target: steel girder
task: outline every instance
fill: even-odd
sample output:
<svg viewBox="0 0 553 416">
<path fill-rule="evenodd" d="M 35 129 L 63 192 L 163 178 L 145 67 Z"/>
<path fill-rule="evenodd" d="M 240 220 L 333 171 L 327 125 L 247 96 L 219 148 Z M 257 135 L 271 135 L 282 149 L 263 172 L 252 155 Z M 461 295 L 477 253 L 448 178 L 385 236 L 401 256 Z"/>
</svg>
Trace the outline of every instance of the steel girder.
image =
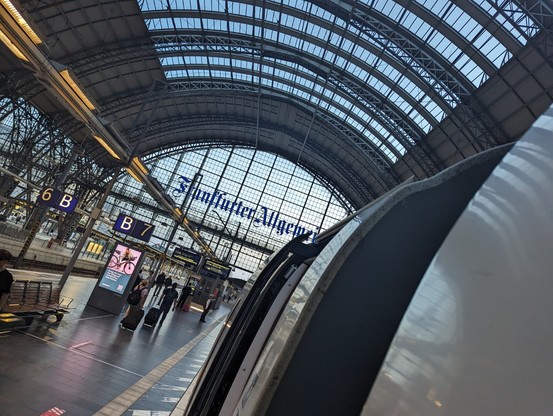
<svg viewBox="0 0 553 416">
<path fill-rule="evenodd" d="M 1 150 L 6 156 L 9 170 L 24 177 L 31 182 L 36 184 L 45 185 L 53 183 L 57 175 L 70 157 L 73 146 L 73 142 L 67 134 L 58 127 L 58 121 L 39 112 L 35 108 L 30 102 L 17 96 L 0 97 L 0 123 L 6 128 L 0 132 Z M 99 187 L 110 170 L 99 166 L 90 156 L 84 154 L 77 158 L 73 167 L 66 180 L 66 184 L 80 184 L 86 187 Z"/>
<path fill-rule="evenodd" d="M 306 146 L 310 153 L 316 154 L 319 160 L 323 160 L 332 162 L 327 171 L 335 170 L 341 173 L 335 173 L 332 177 L 343 176 L 343 172 L 347 172 L 347 181 L 353 184 L 349 193 L 343 189 L 340 191 L 353 200 L 359 201 L 357 207 L 358 209 L 365 203 L 370 202 L 371 198 L 376 198 L 378 195 L 374 190 L 368 187 L 366 181 L 364 181 L 341 160 L 328 152 L 324 153 L 316 146 L 309 144 Z M 151 134 L 154 137 L 158 137 L 163 136 L 164 132 L 171 131 L 176 131 L 184 127 L 195 127 L 200 128 L 206 124 L 215 123 L 229 126 L 234 125 L 240 127 L 248 126 L 252 129 L 255 124 L 255 120 L 242 118 L 230 117 L 226 118 L 215 115 L 209 116 L 202 116 L 184 120 L 179 118 L 170 120 L 166 119 L 160 122 L 152 125 Z M 328 176 L 330 175 L 324 175 L 316 169 L 309 163 L 300 161 L 299 165 L 323 183 L 325 183 L 338 200 L 344 201 L 335 190 L 340 189 Z M 216 146 L 233 146 L 237 144 L 247 148 L 254 148 L 254 143 L 250 142 L 245 142 L 241 144 L 233 140 L 223 140 L 219 141 L 210 140 L 209 144 L 200 142 L 194 144 L 194 149 Z M 297 133 L 289 129 L 267 123 L 262 123 L 262 127 L 268 130 L 276 130 L 281 131 L 291 137 L 296 137 Z M 373 173 L 373 178 L 378 182 L 380 178 L 378 175 Z M 192 147 L 187 144 L 182 147 L 190 150 Z M 271 152 L 277 153 L 277 149 L 269 148 Z M 285 156 L 284 152 L 281 150 L 279 154 Z M 356 194 L 356 198 L 353 197 L 352 192 Z M 170 149 L 174 145 L 168 145 Z M 384 190 L 384 184 L 380 182 Z"/>
<path fill-rule="evenodd" d="M 382 182 L 383 188 L 388 190 L 399 184 L 398 179 L 393 176 L 388 162 L 382 156 L 379 151 L 374 149 L 374 145 L 368 142 L 357 134 L 332 114 L 324 113 L 318 113 L 318 116 L 324 121 L 326 125 L 332 126 L 338 137 L 345 137 L 359 149 L 364 154 L 365 154 L 376 179 Z M 246 84 L 235 82 L 218 82 L 202 81 L 200 80 L 195 82 L 191 81 L 183 81 L 170 83 L 168 93 L 188 93 L 196 91 L 205 92 L 213 89 L 220 90 L 237 91 L 248 92 L 257 94 L 257 91 L 250 84 Z M 141 91 L 136 94 L 130 94 L 115 101 L 109 103 L 105 103 L 104 108 L 110 112 L 115 112 L 120 111 L 131 106 L 137 106 L 145 100 L 147 96 L 147 91 Z M 305 108 L 310 105 L 308 102 L 298 104 L 295 100 L 291 100 L 283 94 L 278 96 L 272 93 L 267 95 L 273 100 L 277 100 L 283 102 L 293 102 L 300 110 L 305 111 Z"/>
<path fill-rule="evenodd" d="M 553 37 L 553 4 L 548 0 L 488 0 L 494 7 L 499 12 L 508 19 L 515 25 L 522 28 L 528 41 L 535 36 L 535 26 L 538 26 L 540 31 L 546 34 L 548 38 Z"/>
<path fill-rule="evenodd" d="M 359 97 L 370 106 L 367 109 L 372 111 L 375 118 L 387 117 L 392 120 L 385 120 L 382 124 L 391 126 L 391 132 L 397 132 L 396 137 L 406 148 L 410 148 L 413 144 L 406 141 L 407 134 L 401 130 L 408 130 L 415 139 L 419 139 L 424 133 L 415 125 L 406 121 L 398 114 L 399 109 L 389 111 L 386 107 L 394 107 L 384 96 L 377 99 L 373 97 L 381 94 L 355 81 L 350 81 L 347 73 L 334 70 L 330 78 L 334 85 L 351 97 L 354 92 L 353 100 Z M 218 36 L 190 35 L 172 35 L 152 36 L 151 40 L 155 42 L 158 47 L 162 47 L 164 52 L 159 54 L 174 52 L 181 52 L 186 46 L 175 42 L 187 42 L 195 50 L 198 46 L 192 42 L 205 41 L 204 46 L 223 47 L 225 51 L 231 51 L 243 53 L 249 56 L 253 53 L 260 55 L 260 45 L 255 46 L 249 41 Z M 111 66 L 118 60 L 127 60 L 127 53 L 138 60 L 150 55 L 151 49 L 149 45 L 139 42 L 138 50 L 130 45 L 121 45 L 121 49 L 115 48 L 109 48 L 107 54 L 103 49 L 96 54 L 86 57 L 84 61 L 74 60 L 81 74 L 86 75 L 85 67 L 90 71 L 95 71 L 103 67 Z M 211 87 L 223 89 L 249 91 L 255 92 L 259 89 L 257 85 L 242 83 L 233 86 L 232 82 L 200 80 L 189 81 L 183 80 L 176 80 L 169 83 L 179 85 L 175 88 L 170 86 L 170 90 L 198 90 Z M 291 48 L 288 54 L 264 51 L 264 55 L 295 62 L 310 70 L 328 78 L 329 76 L 316 65 L 296 55 L 289 55 L 294 52 Z M 367 126 L 375 137 L 386 143 L 387 139 L 378 132 Z M 302 105 L 313 108 L 313 104 L 304 101 Z M 377 159 L 388 159 L 386 155 L 380 154 Z M 356 142 L 364 140 L 357 134 Z M 277 91 L 271 91 L 272 94 L 283 95 Z M 391 151 L 395 152 L 395 148 L 391 147 Z M 400 130 L 394 123 L 398 123 Z M 389 166 L 390 162 L 383 162 Z M 360 124 L 365 122 L 359 119 Z M 318 112 L 324 112 L 320 108 Z M 402 157 L 398 153 L 396 157 Z"/>
<path fill-rule="evenodd" d="M 340 13 L 343 19 L 350 17 L 350 22 L 381 45 L 383 49 L 389 50 L 407 66 L 414 69 L 422 78 L 426 80 L 427 84 L 441 95 L 455 111 L 449 113 L 450 117 L 455 118 L 459 116 L 460 126 L 466 126 L 471 135 L 467 137 L 477 149 L 483 150 L 498 142 L 497 133 L 500 129 L 484 107 L 478 103 L 474 95 L 475 88 L 465 76 L 453 69 L 448 69 L 451 65 L 443 57 L 424 45 L 414 36 L 409 36 L 406 31 L 399 28 L 385 16 L 371 9 L 369 13 L 359 7 L 350 13 L 346 11 L 332 0 L 322 1 L 323 7 L 328 6 L 333 12 Z M 433 155 L 426 149 L 422 149 L 422 154 Z M 443 168 L 437 160 L 433 159 L 434 165 Z M 422 157 L 411 152 L 411 156 L 417 158 Z M 437 173 L 433 171 L 426 174 Z M 468 100 L 473 105 L 468 105 Z M 488 59 L 481 55 L 484 60 Z"/>
<path fill-rule="evenodd" d="M 358 79 L 353 79 L 348 73 L 334 68 L 327 68 L 323 70 L 319 63 L 309 62 L 305 57 L 298 55 L 294 49 L 265 45 L 251 40 L 225 37 L 215 34 L 174 34 L 166 33 L 151 36 L 151 40 L 157 48 L 162 48 L 166 53 L 171 52 L 178 53 L 184 50 L 197 50 L 199 44 L 208 51 L 222 50 L 229 52 L 249 55 L 256 54 L 294 62 L 320 75 L 322 80 L 326 79 L 337 88 L 352 98 L 352 102 L 359 101 L 364 103 L 366 110 L 384 125 L 406 149 L 411 149 L 419 143 L 425 134 L 412 120 L 402 116 L 401 110 L 375 90 L 366 84 L 361 84 Z M 140 40 L 138 48 L 142 50 L 143 54 L 138 53 L 131 45 L 121 45 L 122 49 L 110 48 L 106 56 L 104 50 L 88 56 L 85 61 L 74 60 L 74 64 L 81 71 L 84 65 L 91 70 L 96 70 L 104 65 L 113 65 L 113 59 L 125 59 L 124 51 L 130 51 L 132 56 L 141 59 L 146 55 L 151 54 L 151 46 Z M 416 158 L 422 169 L 428 176 L 437 172 L 438 161 L 418 149 L 413 149 L 412 153 Z M 211 84 L 221 88 L 255 91 L 259 87 L 252 84 L 238 84 L 233 87 L 232 82 L 220 82 Z M 193 80 L 195 81 L 177 81 L 182 85 L 189 85 L 189 89 L 197 89 L 208 88 L 212 81 Z M 388 141 L 373 129 L 372 133 L 384 143 Z M 364 140 L 357 134 L 352 131 L 356 144 Z M 325 109 L 318 109 L 317 113 L 324 113 Z M 278 52 L 279 48 L 287 52 Z M 302 104 L 312 106 L 309 102 Z M 365 120 L 357 120 L 362 124 Z M 391 145 L 390 150 L 396 150 Z M 292 99 L 298 100 L 296 96 Z"/>
<path fill-rule="evenodd" d="M 350 97 L 352 103 L 359 101 L 365 103 L 365 109 L 384 125 L 393 136 L 407 149 L 412 148 L 425 134 L 420 127 L 402 113 L 400 109 L 368 84 L 364 84 L 347 72 L 339 70 L 323 61 L 315 62 L 300 54 L 293 48 L 266 42 L 257 42 L 246 54 L 257 53 L 264 57 L 269 57 L 293 62 L 321 76 L 321 85 L 326 81 Z M 214 34 L 208 34 L 196 35 L 190 34 L 188 35 L 178 35 L 180 42 L 174 52 L 178 52 L 188 48 L 196 51 L 200 45 L 210 51 L 212 47 L 219 48 L 230 38 Z M 177 35 L 162 36 L 157 34 L 152 36 L 152 40 L 157 41 L 158 47 L 162 44 L 165 50 L 168 40 L 170 45 L 173 45 L 172 38 Z M 422 168 L 430 172 L 435 170 L 433 167 L 426 169 L 422 158 Z M 322 108 L 318 108 L 318 112 L 329 112 Z M 435 162 L 427 159 L 431 167 Z M 387 142 L 386 137 L 380 137 L 383 142 Z M 318 97 L 323 98 L 319 93 L 313 92 Z M 366 123 L 366 120 L 358 120 L 362 123 Z M 203 39 L 203 43 L 198 43 Z"/>
</svg>

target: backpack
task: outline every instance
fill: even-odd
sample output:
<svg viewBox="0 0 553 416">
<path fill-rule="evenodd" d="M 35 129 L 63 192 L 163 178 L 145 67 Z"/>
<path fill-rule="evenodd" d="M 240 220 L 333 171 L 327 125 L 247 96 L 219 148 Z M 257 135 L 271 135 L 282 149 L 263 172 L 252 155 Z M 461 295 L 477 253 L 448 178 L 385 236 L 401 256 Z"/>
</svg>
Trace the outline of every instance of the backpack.
<svg viewBox="0 0 553 416">
<path fill-rule="evenodd" d="M 132 290 L 129 294 L 127 299 L 127 303 L 130 305 L 137 305 L 140 303 L 141 297 L 141 289 L 139 288 L 135 290 Z"/>
</svg>

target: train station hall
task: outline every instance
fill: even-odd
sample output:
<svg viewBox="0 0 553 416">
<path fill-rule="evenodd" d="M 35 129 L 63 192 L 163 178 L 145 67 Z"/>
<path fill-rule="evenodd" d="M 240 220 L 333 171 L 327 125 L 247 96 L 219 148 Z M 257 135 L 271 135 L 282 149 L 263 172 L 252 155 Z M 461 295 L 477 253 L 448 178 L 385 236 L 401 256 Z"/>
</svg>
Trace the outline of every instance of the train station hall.
<svg viewBox="0 0 553 416">
<path fill-rule="evenodd" d="M 552 416 L 553 226 L 553 1 L 545 0 L 0 0 L 0 416 L 491 416 Z"/>
</svg>

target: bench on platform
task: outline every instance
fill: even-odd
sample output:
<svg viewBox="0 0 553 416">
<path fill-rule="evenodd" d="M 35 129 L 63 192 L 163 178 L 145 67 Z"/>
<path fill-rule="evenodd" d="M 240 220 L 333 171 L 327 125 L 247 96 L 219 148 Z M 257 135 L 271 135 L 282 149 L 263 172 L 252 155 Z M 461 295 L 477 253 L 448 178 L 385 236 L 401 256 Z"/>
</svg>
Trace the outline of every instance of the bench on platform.
<svg viewBox="0 0 553 416">
<path fill-rule="evenodd" d="M 12 284 L 8 300 L 3 312 L 9 313 L 26 318 L 26 321 L 29 325 L 34 317 L 39 317 L 48 318 L 54 315 L 56 322 L 60 322 L 67 311 L 72 300 L 61 299 L 61 286 L 56 283 L 45 281 L 15 280 Z"/>
</svg>

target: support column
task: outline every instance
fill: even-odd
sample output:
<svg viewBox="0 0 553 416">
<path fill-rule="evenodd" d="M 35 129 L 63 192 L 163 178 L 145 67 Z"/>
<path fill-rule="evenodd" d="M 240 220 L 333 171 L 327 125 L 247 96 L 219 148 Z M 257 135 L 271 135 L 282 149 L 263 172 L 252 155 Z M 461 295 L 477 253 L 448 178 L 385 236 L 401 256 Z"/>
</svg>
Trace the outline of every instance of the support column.
<svg viewBox="0 0 553 416">
<path fill-rule="evenodd" d="M 117 168 L 114 172 L 113 177 L 109 183 L 97 204 L 93 209 L 90 215 L 85 229 L 79 241 L 74 249 L 72 256 L 58 284 L 63 288 L 82 250 L 85 243 L 91 234 L 94 224 L 99 217 L 102 211 L 102 209 L 113 187 L 119 176 L 120 168 Z"/>
<path fill-rule="evenodd" d="M 172 230 L 163 254 L 163 259 L 159 262 L 155 271 L 154 276 L 157 276 L 162 266 L 165 261 L 169 247 L 177 231 L 180 224 L 182 217 L 179 221 L 175 221 L 175 224 Z M 199 179 L 203 175 L 196 173 L 193 179 L 181 204 L 180 209 L 183 213 L 183 217 L 187 216 L 186 215 L 185 210 L 187 204 L 189 200 L 192 195 L 192 190 L 196 185 Z M 188 209 L 186 209 L 186 212 L 188 212 Z"/>
<path fill-rule="evenodd" d="M 29 233 L 19 254 L 13 266 L 16 269 L 20 268 L 23 262 L 25 256 L 47 214 L 49 208 L 37 205 L 35 207 L 37 214 L 35 221 L 30 226 Z M 66 164 L 63 172 L 56 180 L 53 185 L 53 188 L 57 189 L 64 183 L 77 157 L 82 154 L 82 150 L 74 146 L 70 157 Z"/>
</svg>

